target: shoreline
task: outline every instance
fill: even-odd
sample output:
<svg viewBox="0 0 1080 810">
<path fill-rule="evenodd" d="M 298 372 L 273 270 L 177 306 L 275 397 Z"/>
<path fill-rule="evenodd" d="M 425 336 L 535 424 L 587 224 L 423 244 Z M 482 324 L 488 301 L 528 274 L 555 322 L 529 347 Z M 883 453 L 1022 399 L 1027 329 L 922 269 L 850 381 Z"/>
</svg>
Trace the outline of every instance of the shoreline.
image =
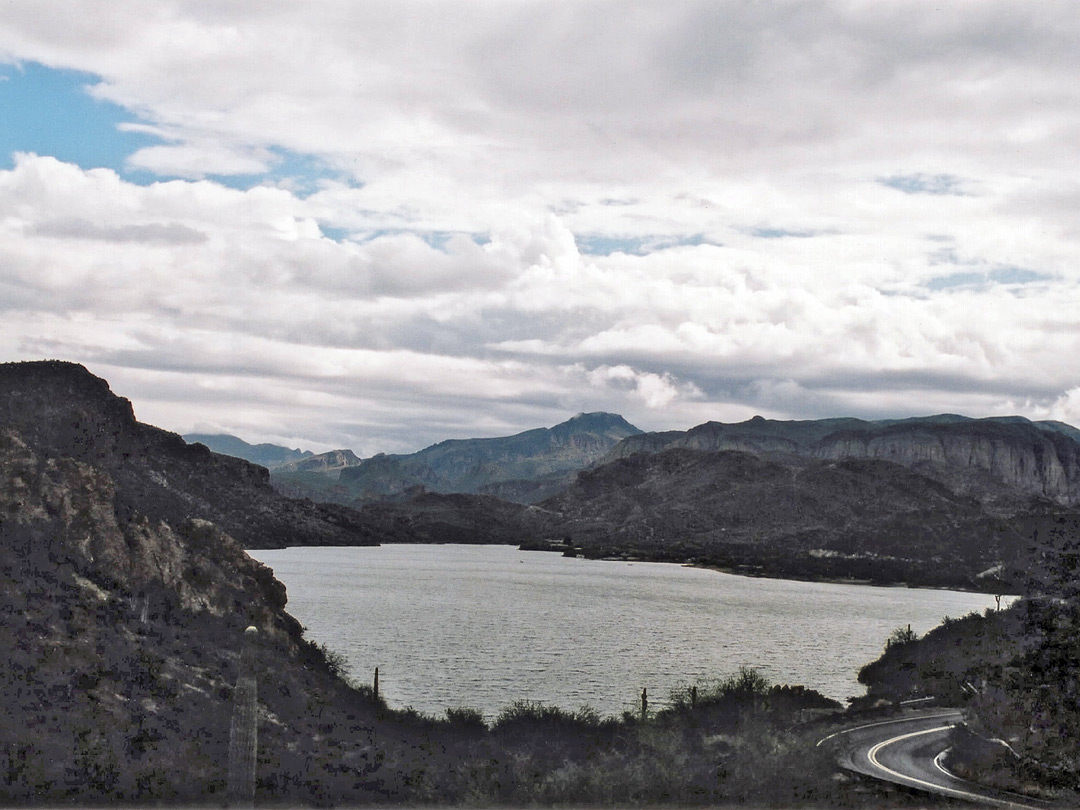
<svg viewBox="0 0 1080 810">
<path fill-rule="evenodd" d="M 995 591 L 956 584 L 932 584 L 915 581 L 806 574 L 771 573 L 765 568 L 748 564 L 729 565 L 692 558 L 661 558 L 633 553 L 593 555 L 580 548 L 557 543 L 537 542 L 516 543 L 512 542 L 398 542 L 388 541 L 383 543 L 315 546 L 303 545 L 287 545 L 275 548 L 251 548 L 244 551 L 257 551 L 299 548 L 377 548 L 383 546 L 444 546 L 448 545 L 477 547 L 500 546 L 528 552 L 557 553 L 565 557 L 612 562 L 666 564 L 706 570 L 746 578 L 840 585 L 869 586 L 876 588 L 946 591 L 994 596 L 998 595 Z M 1013 600 L 1023 597 L 1021 593 L 1000 593 L 1001 598 Z"/>
<path fill-rule="evenodd" d="M 921 583 L 916 580 L 850 576 L 803 574 L 784 572 L 772 573 L 765 567 L 747 563 L 727 565 L 694 557 L 666 558 L 631 553 L 594 555 L 579 547 L 556 543 L 535 542 L 519 544 L 518 549 L 525 551 L 539 551 L 560 553 L 564 556 L 611 561 L 641 562 L 674 564 L 714 571 L 731 575 L 759 579 L 770 579 L 844 585 L 861 585 L 877 587 L 952 591 L 993 596 L 997 593 L 989 589 L 982 589 L 959 583 Z M 1020 594 L 1000 594 L 1004 597 L 1018 597 Z"/>
</svg>

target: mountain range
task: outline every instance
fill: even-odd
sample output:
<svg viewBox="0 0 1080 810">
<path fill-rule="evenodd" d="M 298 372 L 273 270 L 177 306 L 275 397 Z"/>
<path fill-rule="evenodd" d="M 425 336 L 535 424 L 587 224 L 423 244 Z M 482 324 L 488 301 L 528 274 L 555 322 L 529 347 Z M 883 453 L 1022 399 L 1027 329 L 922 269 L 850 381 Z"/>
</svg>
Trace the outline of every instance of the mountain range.
<svg viewBox="0 0 1080 810">
<path fill-rule="evenodd" d="M 407 455 L 378 454 L 363 460 L 347 449 L 317 455 L 270 445 L 251 446 L 234 437 L 213 437 L 216 451 L 249 459 L 298 456 L 271 467 L 271 484 L 290 496 L 358 506 L 378 501 L 401 500 L 419 492 L 487 494 L 518 503 L 538 503 L 570 486 L 580 471 L 641 454 L 653 454 L 667 450 L 742 451 L 769 458 L 796 457 L 821 460 L 874 459 L 900 464 L 1007 514 L 1034 495 L 1064 506 L 1080 506 L 1080 430 L 1061 422 L 1028 420 L 1018 416 L 977 419 L 951 414 L 895 420 L 868 421 L 854 418 L 784 421 L 756 418 L 740 423 L 708 422 L 685 431 L 643 432 L 613 413 L 581 414 L 561 424 L 504 437 L 445 441 Z"/>
<path fill-rule="evenodd" d="M 734 424 L 709 422 L 686 431 L 645 433 L 612 413 L 581 414 L 563 423 L 504 437 L 444 441 L 412 454 L 359 458 L 348 449 L 321 454 L 231 442 L 226 447 L 280 459 L 293 454 L 273 471 L 221 454 L 134 420 L 129 403 L 109 392 L 107 383 L 70 364 L 12 364 L 0 370 L 7 395 L 2 420 L 44 446 L 76 458 L 100 458 L 118 486 L 118 504 L 137 503 L 141 512 L 173 523 L 190 516 L 212 521 L 248 547 L 403 542 L 466 542 L 509 543 L 590 556 L 690 561 L 753 574 L 947 585 L 994 590 L 1016 573 L 1008 567 L 1042 521 L 1075 511 L 1080 497 L 1080 431 L 1062 423 L 1010 418 L 974 419 L 953 415 L 876 422 L 849 418 L 800 421 L 754 419 Z"/>
<path fill-rule="evenodd" d="M 831 460 L 859 458 L 889 461 L 918 471 L 984 503 L 1036 496 L 1069 506 L 1080 504 L 1080 430 L 1064 423 L 1051 421 L 1033 422 L 1021 417 L 975 419 L 951 414 L 900 420 L 867 421 L 850 418 L 803 421 L 775 421 L 759 417 L 737 424 L 709 422 L 683 432 L 649 433 L 624 439 L 602 461 L 678 448 L 708 451 L 737 450 L 762 455 L 782 455 Z"/>
<path fill-rule="evenodd" d="M 411 456 L 379 456 L 340 467 L 336 498 L 354 505 L 375 534 L 397 542 L 503 542 L 590 556 L 690 561 L 751 574 L 929 584 L 996 590 L 1022 576 L 1014 562 L 1041 525 L 1076 511 L 1080 481 L 1080 431 L 1060 422 L 1034 422 L 1018 417 L 975 419 L 949 414 L 914 419 L 869 421 L 850 418 L 798 421 L 754 419 L 734 424 L 710 422 L 685 431 L 643 433 L 611 414 L 588 414 L 551 428 L 503 438 L 443 442 Z M 562 449 L 576 441 L 589 449 L 575 457 Z M 552 474 L 556 461 L 571 469 Z M 309 476 L 325 482 L 328 476 L 308 471 Z"/>
<path fill-rule="evenodd" d="M 523 504 L 542 500 L 571 483 L 575 474 L 605 456 L 623 439 L 642 432 L 618 415 L 599 412 L 579 414 L 555 427 L 534 429 L 506 437 L 446 440 L 411 454 L 380 454 L 361 460 L 348 450 L 338 450 L 274 467 L 270 475 L 273 486 L 286 495 L 355 506 L 405 498 L 418 492 L 486 494 Z"/>
</svg>

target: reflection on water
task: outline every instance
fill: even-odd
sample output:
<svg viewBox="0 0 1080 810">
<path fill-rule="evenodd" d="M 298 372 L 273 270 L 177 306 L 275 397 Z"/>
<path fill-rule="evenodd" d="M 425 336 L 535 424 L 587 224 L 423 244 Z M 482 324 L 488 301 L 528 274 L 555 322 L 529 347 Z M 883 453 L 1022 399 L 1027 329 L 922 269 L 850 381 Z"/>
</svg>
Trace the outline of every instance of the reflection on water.
<svg viewBox="0 0 1080 810">
<path fill-rule="evenodd" d="M 673 688 L 697 680 L 724 676 L 743 666 L 754 666 L 774 682 L 806 685 L 841 701 L 865 691 L 856 681 L 857 669 L 880 654 L 885 638 L 895 627 L 908 625 L 921 634 L 948 616 L 956 617 L 994 605 L 992 597 L 951 591 L 876 587 L 748 578 L 670 564 L 591 561 L 503 546 L 391 545 L 374 548 L 297 548 L 248 552 L 270 566 L 288 589 L 288 610 L 309 629 L 306 636 L 345 655 L 353 679 L 368 683 L 376 666 L 380 668 L 380 690 L 391 705 L 439 715 L 448 707 L 473 706 L 490 718 L 515 699 L 530 699 L 572 710 L 587 704 L 607 716 L 632 708 L 644 686 L 658 709 Z"/>
</svg>

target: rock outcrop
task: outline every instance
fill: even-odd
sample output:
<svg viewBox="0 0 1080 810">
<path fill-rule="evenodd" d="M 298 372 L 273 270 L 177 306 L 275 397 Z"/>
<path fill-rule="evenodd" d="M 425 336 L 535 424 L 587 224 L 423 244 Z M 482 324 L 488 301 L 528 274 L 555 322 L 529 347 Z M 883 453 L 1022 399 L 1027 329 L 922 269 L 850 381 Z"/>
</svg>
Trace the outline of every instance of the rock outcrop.
<svg viewBox="0 0 1080 810">
<path fill-rule="evenodd" d="M 1073 506 L 1080 504 L 1080 444 L 1064 433 L 1040 428 L 1037 423 L 994 420 L 969 420 L 945 424 L 925 423 L 903 423 L 882 428 L 838 431 L 822 439 L 812 451 L 814 456 L 822 458 L 871 458 L 892 461 L 948 481 L 958 488 L 976 495 L 986 487 L 980 483 L 987 478 L 1021 493 L 1044 497 L 1061 504 Z"/>
<path fill-rule="evenodd" d="M 1008 510 L 1034 495 L 1065 506 L 1080 506 L 1080 431 L 1059 422 L 1034 422 L 1018 417 L 975 419 L 946 414 L 932 417 L 872 422 L 848 418 L 805 421 L 776 421 L 756 417 L 746 422 L 733 424 L 709 422 L 686 431 L 636 435 L 623 440 L 603 459 L 607 461 L 676 448 L 712 451 L 736 450 L 768 455 L 788 455 L 826 459 L 880 459 L 900 464 L 945 483 L 956 491 Z"/>
</svg>

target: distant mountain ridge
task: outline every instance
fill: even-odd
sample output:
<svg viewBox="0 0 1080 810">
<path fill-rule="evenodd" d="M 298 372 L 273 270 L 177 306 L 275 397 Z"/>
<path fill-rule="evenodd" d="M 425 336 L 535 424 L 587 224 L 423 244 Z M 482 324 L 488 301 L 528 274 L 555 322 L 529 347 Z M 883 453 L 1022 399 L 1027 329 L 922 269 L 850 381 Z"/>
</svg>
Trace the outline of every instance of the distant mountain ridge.
<svg viewBox="0 0 1080 810">
<path fill-rule="evenodd" d="M 642 432 L 619 415 L 601 412 L 583 413 L 550 428 L 539 428 L 504 437 L 445 440 L 412 454 L 381 454 L 361 459 L 334 467 L 337 483 L 329 483 L 312 475 L 316 458 L 277 467 L 272 477 L 275 486 L 285 492 L 353 504 L 400 498 L 421 490 L 438 493 L 490 494 L 517 502 L 535 502 L 570 484 L 575 473 L 599 460 L 621 440 Z"/>
<path fill-rule="evenodd" d="M 235 436 L 228 434 L 202 434 L 196 433 L 182 436 L 189 443 L 201 443 L 213 452 L 243 459 L 270 469 L 295 461 L 309 458 L 315 455 L 310 451 L 304 451 L 267 443 L 253 445 Z"/>
<path fill-rule="evenodd" d="M 770 455 L 788 455 L 826 460 L 871 459 L 890 461 L 912 469 L 950 486 L 954 491 L 990 502 L 1033 496 L 1043 497 L 1064 506 L 1080 505 L 1080 430 L 1061 422 L 1033 422 L 1022 417 L 996 417 L 977 419 L 950 414 L 899 420 L 869 421 L 851 418 L 798 421 L 778 421 L 757 417 L 742 423 L 707 422 L 684 432 L 645 433 L 624 439 L 604 457 L 603 462 L 672 449 L 691 449 L 717 452 L 733 450 Z"/>
<path fill-rule="evenodd" d="M 644 433 L 612 413 L 581 414 L 559 425 L 500 438 L 445 441 L 413 454 L 359 460 L 347 450 L 296 460 L 293 480 L 322 482 L 359 509 L 284 497 L 271 488 L 271 473 L 261 466 L 185 443 L 179 436 L 136 421 L 130 404 L 82 367 L 68 363 L 0 364 L 0 441 L 27 472 L 40 464 L 20 449 L 26 447 L 47 464 L 70 462 L 78 475 L 56 478 L 77 485 L 84 467 L 103 476 L 86 484 L 112 506 L 87 516 L 93 523 L 135 525 L 179 527 L 190 521 L 210 521 L 245 547 L 370 544 L 381 541 L 514 543 L 584 555 L 693 562 L 771 576 L 845 578 L 984 588 L 1001 587 L 993 581 L 1032 540 L 1039 523 L 1080 513 L 1068 505 L 1075 492 L 1080 445 L 1069 426 L 1017 418 L 977 420 L 951 415 L 883 422 L 848 419 L 783 422 L 758 418 L 739 424 L 706 423 L 686 432 Z M 42 500 L 73 504 L 65 490 L 50 485 Z M 335 468 L 342 479 L 354 474 L 366 491 L 326 473 Z M 25 473 L 20 471 L 8 493 L 17 500 Z M 519 493 L 517 504 L 493 496 L 493 491 Z M 83 509 L 62 506 L 76 527 Z"/>
</svg>

